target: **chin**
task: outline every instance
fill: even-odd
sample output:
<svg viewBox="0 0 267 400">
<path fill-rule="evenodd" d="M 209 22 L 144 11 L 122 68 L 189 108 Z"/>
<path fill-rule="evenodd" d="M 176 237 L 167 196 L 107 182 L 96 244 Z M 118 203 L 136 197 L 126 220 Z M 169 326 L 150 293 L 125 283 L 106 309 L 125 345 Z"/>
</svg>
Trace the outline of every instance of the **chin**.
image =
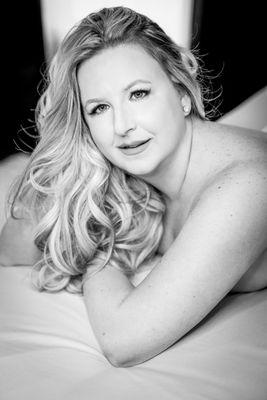
<svg viewBox="0 0 267 400">
<path fill-rule="evenodd" d="M 154 161 L 147 159 L 143 159 L 145 160 L 135 160 L 135 162 L 129 163 L 128 164 L 121 167 L 125 172 L 135 176 L 137 177 L 144 178 L 154 175 L 155 172 L 157 167 L 157 163 L 153 162 Z"/>
</svg>

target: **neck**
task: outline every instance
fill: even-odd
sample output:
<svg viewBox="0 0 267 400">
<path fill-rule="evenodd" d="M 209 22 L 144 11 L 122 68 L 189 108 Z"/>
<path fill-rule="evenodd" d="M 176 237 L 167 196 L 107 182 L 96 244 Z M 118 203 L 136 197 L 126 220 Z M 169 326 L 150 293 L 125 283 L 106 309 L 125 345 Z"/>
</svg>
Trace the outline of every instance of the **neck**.
<svg viewBox="0 0 267 400">
<path fill-rule="evenodd" d="M 164 160 L 153 174 L 153 176 L 145 177 L 143 179 L 158 189 L 163 195 L 167 203 L 177 200 L 181 197 L 182 191 L 186 180 L 190 162 L 193 140 L 193 121 L 189 117 L 186 126 L 186 130 L 183 138 L 177 149 L 166 159 Z"/>
</svg>

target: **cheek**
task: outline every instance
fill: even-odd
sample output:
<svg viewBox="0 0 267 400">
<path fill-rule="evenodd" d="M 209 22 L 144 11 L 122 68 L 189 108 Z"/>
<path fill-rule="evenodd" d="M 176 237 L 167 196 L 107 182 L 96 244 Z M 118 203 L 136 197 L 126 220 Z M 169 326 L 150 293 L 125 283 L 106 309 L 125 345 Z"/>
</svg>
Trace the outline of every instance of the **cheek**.
<svg viewBox="0 0 267 400">
<path fill-rule="evenodd" d="M 167 130 L 171 125 L 173 129 L 173 127 L 179 125 L 181 117 L 184 120 L 184 115 L 180 113 L 182 112 L 179 98 L 177 98 L 177 93 L 172 91 L 167 91 L 167 90 L 156 94 L 152 102 L 147 103 L 148 108 L 144 107 L 143 112 L 140 116 L 140 120 L 142 120 L 145 124 L 146 122 L 155 127 L 155 129 L 162 129 Z"/>
<path fill-rule="evenodd" d="M 112 143 L 112 136 L 109 129 L 110 125 L 104 121 L 97 120 L 99 121 L 87 121 L 88 126 L 92 137 L 95 143 L 101 150 Z"/>
<path fill-rule="evenodd" d="M 136 107 L 134 111 L 134 115 L 135 121 L 137 126 L 153 134 L 162 129 L 165 124 L 166 127 L 166 112 L 161 102 L 157 101 L 152 102 L 140 104 L 138 108 Z"/>
<path fill-rule="evenodd" d="M 91 136 L 96 146 L 102 155 L 113 164 L 120 167 L 122 166 L 117 164 L 118 155 L 116 154 L 116 150 L 113 145 L 113 135 L 110 129 L 110 123 L 104 123 L 104 121 L 97 121 L 97 123 L 93 122 L 94 123 L 88 123 L 89 131 L 90 129 Z"/>
<path fill-rule="evenodd" d="M 153 111 L 151 119 L 151 123 L 154 127 L 156 132 L 163 132 L 167 135 L 171 134 L 176 136 L 177 134 L 179 137 L 179 132 L 185 130 L 185 122 L 184 115 L 180 109 L 178 104 L 174 102 L 162 101 L 160 105 L 155 109 Z"/>
</svg>

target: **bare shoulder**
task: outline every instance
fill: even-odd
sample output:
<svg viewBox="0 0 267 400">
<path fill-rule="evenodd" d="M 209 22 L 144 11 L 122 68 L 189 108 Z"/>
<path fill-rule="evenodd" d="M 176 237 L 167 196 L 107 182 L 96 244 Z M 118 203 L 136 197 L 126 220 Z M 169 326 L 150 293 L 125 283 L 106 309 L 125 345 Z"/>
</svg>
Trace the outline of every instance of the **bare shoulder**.
<svg viewBox="0 0 267 400">
<path fill-rule="evenodd" d="M 239 196 L 244 196 L 253 199 L 253 197 L 261 195 L 263 200 L 266 200 L 267 192 L 267 161 L 266 157 L 261 156 L 252 158 L 244 157 L 234 157 L 224 162 L 220 162 L 216 160 L 211 162 L 208 166 L 209 167 L 208 172 L 210 173 L 202 174 L 206 176 L 202 181 L 200 186 L 196 192 L 192 203 L 191 212 L 199 203 L 201 199 L 202 203 L 204 199 L 214 199 L 214 201 L 221 196 L 231 197 L 239 193 Z"/>
<path fill-rule="evenodd" d="M 242 237 L 245 242 L 253 247 L 257 241 L 258 253 L 258 257 L 267 246 L 267 162 L 260 160 L 252 160 L 254 161 L 237 162 L 232 164 L 217 174 L 207 187 L 203 189 L 194 207 L 193 213 L 205 215 L 206 222 L 210 220 L 219 227 L 221 221 L 225 229 L 222 229 L 224 240 L 230 239 L 230 230 L 235 231 L 235 235 Z M 249 240 L 250 236 L 255 239 Z"/>
<path fill-rule="evenodd" d="M 197 203 L 199 196 L 203 194 L 207 189 L 211 190 L 214 183 L 214 189 L 218 180 L 226 182 L 228 180 L 228 187 L 230 191 L 230 183 L 235 179 L 241 179 L 241 176 L 248 181 L 247 190 L 249 190 L 249 186 L 253 184 L 252 179 L 246 179 L 253 174 L 265 176 L 267 157 L 267 133 L 253 130 L 230 126 L 223 125 L 215 122 L 205 122 L 198 125 L 194 137 L 195 152 L 192 158 L 192 171 L 197 171 L 198 180 L 194 181 L 191 198 L 194 199 L 193 206 Z M 260 177 L 255 178 L 255 186 Z M 245 182 L 243 182 L 243 188 L 245 189 Z"/>
<path fill-rule="evenodd" d="M 247 139 L 252 139 L 262 141 L 267 143 L 267 132 L 258 130 L 256 129 L 241 127 L 233 125 L 226 125 L 220 122 L 214 122 L 213 125 L 214 126 L 228 133 L 240 136 Z"/>
<path fill-rule="evenodd" d="M 199 200 L 209 197 L 213 194 L 215 197 L 225 196 L 234 201 L 233 195 L 234 196 L 238 195 L 239 200 L 244 199 L 240 204 L 240 208 L 247 198 L 251 203 L 257 199 L 261 199 L 263 204 L 265 205 L 267 201 L 267 160 L 260 158 L 257 159 L 247 160 L 238 160 L 234 161 L 218 172 L 214 175 L 212 180 L 209 183 L 202 191 L 199 197 Z"/>
<path fill-rule="evenodd" d="M 234 161 L 225 168 L 219 172 L 215 179 L 225 180 L 226 181 L 234 178 L 238 179 L 240 178 L 244 178 L 244 183 L 246 182 L 249 184 L 256 184 L 260 181 L 262 184 L 266 180 L 267 168 L 267 159 L 261 158 L 256 158 L 258 159 L 238 160 Z"/>
<path fill-rule="evenodd" d="M 266 217 L 267 213 L 267 162 L 261 160 L 238 163 L 229 167 L 218 175 L 210 189 L 213 194 L 222 191 L 218 196 L 222 195 L 226 199 L 225 206 L 225 217 L 229 216 L 233 223 L 229 225 L 230 230 L 234 224 L 235 226 L 237 235 L 244 235 L 244 243 L 251 249 L 258 248 L 252 261 L 249 269 L 237 283 L 232 290 L 240 292 L 244 292 L 259 290 L 266 287 L 267 283 L 267 221 Z"/>
<path fill-rule="evenodd" d="M 207 122 L 200 127 L 200 134 L 202 139 L 208 148 L 210 153 L 214 155 L 214 164 L 218 163 L 218 165 L 225 166 L 235 161 L 262 160 L 267 160 L 267 133 L 265 132 L 233 126 L 224 125 L 216 122 Z"/>
<path fill-rule="evenodd" d="M 222 139 L 222 136 L 226 146 L 230 146 L 234 156 L 241 159 L 248 159 L 246 160 L 258 159 L 267 160 L 266 156 L 267 152 L 267 133 L 263 131 L 254 130 L 241 127 L 224 125 L 219 123 L 215 123 L 214 128 L 215 132 L 218 132 L 218 136 Z"/>
</svg>

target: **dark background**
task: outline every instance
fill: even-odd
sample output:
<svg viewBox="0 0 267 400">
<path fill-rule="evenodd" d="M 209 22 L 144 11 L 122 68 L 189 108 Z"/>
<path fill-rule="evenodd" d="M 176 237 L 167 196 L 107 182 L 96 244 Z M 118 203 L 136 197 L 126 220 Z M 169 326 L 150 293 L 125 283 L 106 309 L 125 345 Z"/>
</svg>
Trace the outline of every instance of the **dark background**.
<svg viewBox="0 0 267 400">
<path fill-rule="evenodd" d="M 239 0 L 231 1 L 218 0 L 214 1 L 210 0 L 195 0 L 193 20 L 193 36 L 192 47 L 198 46 L 203 61 L 206 68 L 210 71 L 212 76 L 217 78 L 210 80 L 215 93 L 222 92 L 218 113 L 222 115 L 231 110 L 252 95 L 267 85 L 267 62 L 266 19 L 265 2 L 254 1 L 248 2 Z"/>
<path fill-rule="evenodd" d="M 35 140 L 31 139 L 23 132 L 22 128 L 27 129 L 31 135 L 35 133 L 33 126 L 34 116 L 34 110 L 38 97 L 38 86 L 41 80 L 41 71 L 44 67 L 44 50 L 42 32 L 40 4 L 38 0 L 25 0 L 10 3 L 2 16 L 2 23 L 7 17 L 7 27 L 5 36 L 2 33 L 2 41 L 7 41 L 7 56 L 2 57 L 5 71 L 2 78 L 2 84 L 5 88 L 5 97 L 4 108 L 2 108 L 2 117 L 5 122 L 4 127 L 1 131 L 0 140 L 0 159 L 5 157 L 18 151 L 17 146 L 26 151 L 30 151 L 29 146 L 33 148 L 35 145 Z M 16 141 L 17 145 L 13 142 Z"/>
<path fill-rule="evenodd" d="M 210 82 L 216 94 L 222 91 L 220 99 L 216 101 L 218 113 L 214 119 L 228 112 L 254 93 L 267 85 L 266 41 L 264 2 L 259 2 L 195 0 L 193 20 L 193 35 L 192 48 L 197 47 L 199 53 L 210 76 L 217 77 Z M 35 146 L 35 139 L 29 137 L 23 132 L 23 128 L 32 134 L 36 133 L 33 126 L 34 116 L 34 109 L 39 96 L 38 90 L 41 80 L 41 72 L 45 67 L 41 20 L 40 4 L 38 0 L 18 1 L 10 12 L 13 18 L 8 17 L 9 30 L 3 39 L 7 41 L 8 49 L 5 66 L 6 70 L 2 79 L 7 81 L 5 86 L 7 87 L 2 118 L 6 121 L 1 133 L 0 146 L 0 159 L 18 151 L 18 146 L 23 150 L 28 151 Z"/>
</svg>

